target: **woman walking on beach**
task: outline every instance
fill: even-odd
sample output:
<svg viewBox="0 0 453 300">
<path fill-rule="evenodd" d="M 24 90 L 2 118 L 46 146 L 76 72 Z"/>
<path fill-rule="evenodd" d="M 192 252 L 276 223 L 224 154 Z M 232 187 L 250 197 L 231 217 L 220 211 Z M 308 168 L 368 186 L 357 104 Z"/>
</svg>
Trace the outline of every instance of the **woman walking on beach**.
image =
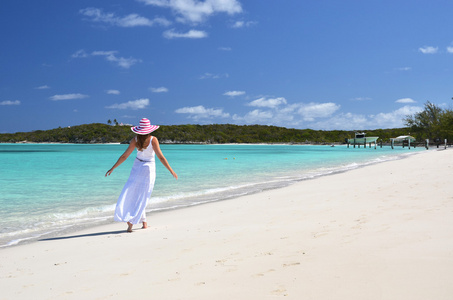
<svg viewBox="0 0 453 300">
<path fill-rule="evenodd" d="M 129 146 L 109 171 L 104 175 L 109 177 L 113 170 L 123 163 L 137 147 L 137 155 L 128 180 L 122 190 L 117 202 L 114 217 L 115 221 L 123 222 L 127 222 L 128 226 L 127 232 L 132 232 L 132 228 L 134 224 L 143 223 L 143 228 L 147 228 L 146 216 L 145 209 L 154 187 L 155 177 L 155 154 L 161 162 L 170 172 L 174 178 L 178 178 L 177 174 L 173 171 L 163 154 L 160 148 L 158 140 L 150 134 L 160 127 L 156 125 L 151 125 L 149 119 L 142 118 L 139 126 L 131 127 L 132 131 L 137 134 L 130 142 Z"/>
</svg>

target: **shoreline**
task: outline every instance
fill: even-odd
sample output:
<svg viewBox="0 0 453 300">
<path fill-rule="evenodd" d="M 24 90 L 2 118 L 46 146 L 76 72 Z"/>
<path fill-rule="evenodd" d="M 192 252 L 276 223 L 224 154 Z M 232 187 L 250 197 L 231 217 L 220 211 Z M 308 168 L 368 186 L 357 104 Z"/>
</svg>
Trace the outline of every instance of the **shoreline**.
<svg viewBox="0 0 453 300">
<path fill-rule="evenodd" d="M 169 145 L 302 145 L 325 146 L 347 146 L 347 143 L 335 141 L 333 142 L 278 142 L 246 143 L 219 143 L 197 142 L 178 142 L 166 140 L 160 140 L 160 144 Z M 108 145 L 110 144 L 115 145 L 128 144 L 120 142 L 98 143 L 81 143 L 59 142 L 37 142 L 29 141 L 23 140 L 25 141 L 11 142 L 0 142 L 0 144 L 12 144 L 10 145 L 19 144 L 59 144 L 82 145 Z M 429 144 L 429 148 L 439 148 L 439 146 L 443 147 L 446 145 L 443 143 L 435 143 L 433 142 Z M 415 147 L 425 147 L 423 143 L 420 142 L 411 144 L 411 147 L 417 146 Z M 383 142 L 381 146 L 389 147 L 391 146 L 391 142 Z M 395 143 L 395 147 L 402 147 L 402 143 Z M 451 143 L 447 143 L 447 149 L 453 146 Z M 380 149 L 380 144 L 376 147 Z M 352 147 L 353 144 L 348 144 Z M 361 143 L 360 146 L 364 146 Z"/>
<path fill-rule="evenodd" d="M 131 234 L 125 233 L 125 224 L 117 223 L 99 226 L 68 235 L 44 240 L 34 243 L 0 249 L 0 299 L 32 298 L 37 299 L 81 299 L 117 299 L 127 297 L 143 297 L 150 299 L 261 299 L 284 297 L 288 299 L 425 299 L 448 300 L 453 293 L 451 282 L 453 271 L 453 186 L 450 181 L 453 170 L 453 151 L 428 151 L 408 156 L 404 159 L 392 160 L 296 183 L 289 186 L 229 200 L 151 214 L 148 219 L 148 230 L 140 230 L 138 225 Z"/>
<path fill-rule="evenodd" d="M 402 159 L 425 152 L 419 150 L 415 152 L 407 152 L 385 158 L 381 157 L 377 159 L 373 159 L 359 164 L 355 163 L 336 167 L 332 169 L 326 169 L 322 171 L 304 173 L 303 177 L 291 177 L 287 176 L 283 179 L 278 180 L 274 179 L 267 181 L 252 183 L 231 187 L 220 192 L 217 187 L 215 192 L 203 194 L 191 195 L 187 195 L 180 200 L 174 199 L 173 206 L 165 206 L 166 201 L 161 202 L 155 197 L 151 198 L 158 201 L 150 204 L 147 210 L 147 214 L 154 214 L 162 212 L 188 208 L 223 201 L 233 201 L 244 196 L 250 196 L 264 192 L 287 187 L 308 180 L 315 180 L 322 177 L 335 175 L 353 170 L 391 161 Z M 113 224 L 113 210 L 93 217 L 92 219 L 87 219 L 84 224 L 71 222 L 54 227 L 43 228 L 29 236 L 22 233 L 17 234 L 16 238 L 8 241 L 0 246 L 0 250 L 12 247 L 18 247 L 32 243 L 36 243 L 40 240 L 46 240 L 60 237 L 66 235 L 74 234 L 78 232 L 99 226 Z M 74 214 L 78 215 L 80 211 L 73 211 Z M 105 206 L 114 207 L 114 203 Z M 2 243 L 7 241 L 1 240 Z M 164 203 L 163 207 L 160 203 Z"/>
<path fill-rule="evenodd" d="M 270 145 L 301 146 L 312 146 L 341 147 L 349 147 L 353 148 L 354 145 L 341 142 L 328 142 L 318 143 L 306 142 L 270 143 L 218 143 L 196 142 L 170 142 L 167 140 L 161 140 L 159 144 L 164 145 L 234 145 Z M 35 145 L 127 145 L 127 143 L 118 142 L 104 143 L 77 143 L 55 142 L 37 142 L 22 141 L 18 142 L 10 143 L 4 142 L 0 142 L 0 144 L 17 145 L 28 145 L 26 144 Z M 442 143 L 431 143 L 426 150 L 443 149 L 447 149 L 452 148 L 453 144 L 451 143 L 444 144 Z M 391 143 L 387 142 L 378 145 L 370 147 L 371 146 L 365 146 L 365 148 L 373 148 L 377 149 L 385 147 L 391 147 Z M 426 148 L 425 145 L 419 142 L 417 143 L 411 144 L 411 148 Z M 395 144 L 395 148 L 402 148 L 408 147 L 407 145 L 404 147 L 400 144 Z M 358 148 L 363 148 L 363 145 L 356 144 Z"/>
</svg>

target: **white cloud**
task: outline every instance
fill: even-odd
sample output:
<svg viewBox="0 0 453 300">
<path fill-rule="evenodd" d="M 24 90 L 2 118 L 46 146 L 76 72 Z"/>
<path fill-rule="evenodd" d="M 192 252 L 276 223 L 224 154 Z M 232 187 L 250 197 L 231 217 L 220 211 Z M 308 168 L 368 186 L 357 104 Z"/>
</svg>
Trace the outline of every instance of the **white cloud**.
<svg viewBox="0 0 453 300">
<path fill-rule="evenodd" d="M 168 26 L 172 23 L 164 18 L 158 17 L 151 20 L 145 17 L 143 17 L 137 14 L 130 14 L 124 17 L 118 17 L 113 13 L 104 13 L 101 9 L 95 8 L 86 8 L 79 11 L 81 15 L 91 18 L 90 21 L 100 23 L 104 23 L 112 26 L 125 27 L 150 26 L 159 25 L 164 26 Z"/>
<path fill-rule="evenodd" d="M 95 51 L 90 55 L 97 56 L 104 56 L 107 61 L 113 62 L 117 64 L 119 66 L 126 69 L 130 68 L 133 65 L 139 62 L 141 62 L 141 60 L 133 58 L 129 58 L 117 57 L 116 55 L 117 51 Z"/>
<path fill-rule="evenodd" d="M 115 60 L 114 56 L 115 58 L 116 53 L 118 53 L 118 51 L 93 51 L 91 54 L 91 55 L 96 56 L 106 56 L 106 59 L 109 60 L 113 61 Z"/>
<path fill-rule="evenodd" d="M 184 33 L 175 32 L 174 28 L 166 31 L 163 34 L 164 37 L 168 39 L 181 38 L 197 39 L 204 38 L 208 37 L 208 35 L 205 31 L 195 30 L 189 30 L 188 32 Z"/>
<path fill-rule="evenodd" d="M 141 98 L 143 99 L 139 99 L 118 104 L 114 104 L 110 106 L 105 107 L 107 108 L 112 109 L 131 109 L 133 110 L 142 109 L 146 108 L 149 104 L 149 99 Z"/>
<path fill-rule="evenodd" d="M 396 68 L 395 70 L 400 71 L 410 71 L 413 69 L 410 67 L 398 67 L 400 68 Z"/>
<path fill-rule="evenodd" d="M 438 47 L 426 46 L 419 48 L 419 51 L 423 53 L 424 54 L 436 54 L 438 51 Z"/>
<path fill-rule="evenodd" d="M 78 93 L 74 93 L 70 94 L 66 94 L 56 95 L 50 97 L 50 100 L 55 101 L 66 100 L 83 99 L 88 97 L 90 96 Z"/>
<path fill-rule="evenodd" d="M 240 28 L 244 26 L 244 21 L 237 21 L 231 26 L 234 28 Z"/>
<path fill-rule="evenodd" d="M 72 55 L 71 57 L 74 58 L 85 58 L 89 56 L 85 51 L 86 50 L 80 49 L 82 50 L 79 50 L 73 54 Z"/>
<path fill-rule="evenodd" d="M 302 116 L 305 121 L 314 121 L 315 118 L 324 118 L 329 117 L 340 108 L 340 105 L 330 102 L 326 103 L 313 103 L 305 104 L 301 105 L 299 109 L 297 111 L 298 114 Z"/>
<path fill-rule="evenodd" d="M 160 87 L 156 88 L 151 87 L 150 90 L 154 93 L 164 93 L 169 91 L 168 88 L 164 87 Z"/>
<path fill-rule="evenodd" d="M 225 51 L 232 51 L 232 48 L 230 47 L 219 47 L 218 50 Z"/>
<path fill-rule="evenodd" d="M 403 99 L 399 99 L 394 102 L 398 103 L 416 103 L 416 101 L 410 98 L 401 98 Z"/>
<path fill-rule="evenodd" d="M 412 115 L 424 109 L 422 107 L 412 106 L 404 106 L 394 111 L 386 113 L 379 113 L 375 115 L 365 115 L 349 113 L 341 113 L 324 120 L 317 121 L 311 124 L 312 127 L 323 130 L 358 130 L 378 128 L 386 129 L 387 128 L 399 128 L 404 127 L 403 120 L 407 115 Z"/>
<path fill-rule="evenodd" d="M 242 116 L 237 115 L 237 114 L 233 115 L 233 120 L 246 123 L 247 124 L 260 124 L 273 125 L 275 120 L 274 118 L 274 114 L 270 111 L 264 111 L 257 109 L 254 110 L 249 112 Z"/>
<path fill-rule="evenodd" d="M 346 113 L 341 113 L 327 119 L 319 120 L 316 122 L 310 124 L 311 127 L 321 130 L 358 130 L 366 128 L 371 128 L 370 123 L 367 117 L 363 115 L 358 114 Z"/>
<path fill-rule="evenodd" d="M 371 119 L 369 123 L 374 124 L 371 126 L 378 128 L 399 128 L 404 126 L 403 121 L 404 118 L 409 115 L 412 115 L 419 112 L 424 109 L 422 107 L 410 106 L 404 106 L 389 113 L 378 113 L 380 114 L 370 116 Z"/>
<path fill-rule="evenodd" d="M 238 21 L 234 22 L 231 26 L 232 28 L 236 28 L 249 27 L 257 24 L 257 22 L 253 21 Z"/>
<path fill-rule="evenodd" d="M 36 87 L 35 89 L 43 90 L 44 89 L 49 89 L 51 88 L 47 85 L 43 85 L 43 86 Z"/>
<path fill-rule="evenodd" d="M 447 49 L 448 54 L 449 53 L 453 53 L 453 46 L 448 46 Z"/>
<path fill-rule="evenodd" d="M 356 101 L 367 101 L 372 100 L 372 98 L 368 97 L 357 97 L 351 100 Z"/>
<path fill-rule="evenodd" d="M 248 106 L 260 107 L 275 108 L 283 104 L 287 104 L 286 98 L 280 97 L 272 99 L 267 99 L 263 97 L 255 100 L 249 103 L 248 102 Z"/>
<path fill-rule="evenodd" d="M 141 60 L 130 57 L 131 58 L 118 57 L 117 55 L 118 51 L 94 51 L 90 54 L 86 53 L 84 49 L 80 50 L 71 55 L 72 58 L 86 58 L 92 56 L 101 56 L 105 57 L 106 60 L 112 62 L 116 64 L 120 67 L 127 69 L 131 67 L 133 65 L 137 63 L 141 62 Z"/>
<path fill-rule="evenodd" d="M 227 92 L 226 92 L 222 95 L 233 97 L 240 96 L 245 94 L 245 91 L 229 91 Z"/>
<path fill-rule="evenodd" d="M 236 0 L 207 0 L 203 1 L 195 0 L 137 0 L 147 5 L 151 5 L 171 9 L 176 15 L 179 22 L 187 23 L 185 22 L 199 23 L 205 21 L 209 17 L 217 13 L 226 13 L 229 15 L 233 15 L 242 12 L 241 4 Z"/>
<path fill-rule="evenodd" d="M 157 17 L 151 20 L 148 19 L 144 17 L 142 17 L 136 14 L 131 14 L 127 16 L 122 18 L 121 18 L 119 22 L 118 21 L 119 26 L 124 27 L 147 26 L 152 26 L 156 25 L 167 26 L 171 25 L 171 22 L 161 17 Z"/>
<path fill-rule="evenodd" d="M 227 73 L 223 74 L 219 74 L 205 73 L 205 74 L 199 77 L 199 79 L 211 79 L 228 78 L 229 76 L 229 74 Z"/>
<path fill-rule="evenodd" d="M 120 94 L 120 91 L 118 90 L 110 89 L 112 90 L 107 90 L 106 92 L 107 94 L 118 95 Z"/>
<path fill-rule="evenodd" d="M 211 119 L 215 117 L 226 118 L 230 117 L 231 116 L 227 113 L 223 112 L 223 109 L 205 108 L 204 106 L 200 105 L 201 106 L 189 107 L 185 107 L 175 110 L 176 113 L 183 114 L 188 114 L 190 118 L 195 120 L 204 119 Z"/>
<path fill-rule="evenodd" d="M 319 119 L 331 118 L 332 116 L 340 107 L 339 105 L 330 102 L 326 103 L 299 103 L 289 104 L 287 100 L 283 97 L 271 98 L 267 98 L 263 97 L 246 104 L 248 106 L 260 107 L 251 111 L 242 116 L 238 114 L 233 115 L 233 120 L 237 122 L 243 122 L 247 124 L 262 124 L 289 127 L 295 127 L 306 126 Z"/>
<path fill-rule="evenodd" d="M 5 100 L 5 101 L 0 102 L 0 105 L 5 106 L 19 105 L 22 103 L 18 100 L 13 101 L 9 100 Z"/>
<path fill-rule="evenodd" d="M 264 97 L 246 104 L 245 105 L 250 107 L 252 102 L 254 107 L 248 112 L 230 114 L 222 109 L 206 108 L 202 105 L 177 109 L 175 113 L 182 114 L 186 114 L 188 118 L 196 121 L 211 120 L 218 123 L 222 119 L 229 120 L 237 124 L 257 124 L 279 126 L 283 126 L 289 128 L 310 128 L 320 130 L 359 130 L 379 128 L 399 128 L 404 127 L 403 120 L 407 115 L 412 115 L 422 110 L 422 107 L 415 106 L 411 106 L 409 101 L 399 103 L 407 103 L 409 104 L 393 111 L 367 115 L 340 111 L 340 105 L 332 102 L 328 102 L 318 103 L 314 102 L 306 103 L 301 102 L 295 103 L 289 103 L 285 98 L 281 97 L 270 98 Z"/>
</svg>

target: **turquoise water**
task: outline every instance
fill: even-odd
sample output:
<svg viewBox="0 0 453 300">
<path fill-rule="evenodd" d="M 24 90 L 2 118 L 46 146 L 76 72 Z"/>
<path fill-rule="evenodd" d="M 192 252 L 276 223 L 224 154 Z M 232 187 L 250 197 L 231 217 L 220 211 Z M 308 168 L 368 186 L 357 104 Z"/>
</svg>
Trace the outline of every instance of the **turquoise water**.
<svg viewBox="0 0 453 300">
<path fill-rule="evenodd" d="M 15 245 L 20 243 L 42 239 L 83 228 L 112 221 L 114 207 L 118 196 L 129 175 L 135 153 L 108 177 L 104 177 L 105 173 L 125 150 L 127 145 L 24 144 L 0 144 L 0 216 L 0 247 Z M 161 145 L 162 151 L 180 178 L 176 181 L 167 170 L 157 160 L 157 178 L 154 191 L 147 211 L 151 213 L 162 210 L 171 209 L 232 198 L 269 189 L 285 186 L 298 181 L 352 169 L 369 164 L 396 159 L 424 150 L 420 148 L 415 149 L 399 148 L 348 148 L 344 146 L 272 145 Z M 152 223 L 152 215 L 148 221 Z"/>
</svg>

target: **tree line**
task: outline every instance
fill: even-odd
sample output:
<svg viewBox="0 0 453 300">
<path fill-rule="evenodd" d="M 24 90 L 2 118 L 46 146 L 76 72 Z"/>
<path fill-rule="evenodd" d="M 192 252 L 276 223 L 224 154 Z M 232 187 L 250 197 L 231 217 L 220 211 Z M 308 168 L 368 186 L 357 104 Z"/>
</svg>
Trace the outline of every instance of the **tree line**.
<svg viewBox="0 0 453 300">
<path fill-rule="evenodd" d="M 153 133 L 161 143 L 205 143 L 209 144 L 236 143 L 296 143 L 319 144 L 344 143 L 345 139 L 354 137 L 355 131 L 337 130 L 328 131 L 307 129 L 293 129 L 274 126 L 252 125 L 213 124 L 211 125 L 164 125 Z M 97 123 L 47 130 L 40 130 L 29 132 L 21 132 L 9 134 L 0 134 L 0 142 L 5 143 L 29 142 L 44 143 L 128 143 L 134 135 L 129 126 L 120 126 L 115 119 L 114 124 L 109 120 L 108 124 Z M 428 101 L 421 112 L 406 117 L 403 121 L 407 127 L 390 129 L 356 130 L 360 132 L 365 131 L 368 136 L 379 136 L 379 142 L 389 143 L 390 139 L 402 135 L 413 135 L 419 143 L 429 138 L 431 143 L 442 142 L 446 138 L 450 143 L 453 139 L 453 110 L 439 107 Z"/>
<path fill-rule="evenodd" d="M 329 131 L 305 129 L 291 129 L 275 126 L 253 125 L 213 124 L 211 125 L 173 125 L 167 126 L 163 125 L 152 134 L 157 137 L 161 143 L 205 143 L 209 144 L 236 143 L 311 143 L 317 144 L 340 143 L 344 142 L 346 138 L 354 137 L 354 131 L 333 130 Z M 21 132 L 9 134 L 0 134 L 0 142 L 5 143 L 31 142 L 44 143 L 128 143 L 134 135 L 129 126 L 115 126 L 97 123 L 47 130 L 40 130 L 29 132 Z M 367 131 L 368 136 L 378 136 L 385 141 L 398 135 L 407 134 L 408 128 L 398 128 L 396 129 L 380 129 Z"/>
</svg>

